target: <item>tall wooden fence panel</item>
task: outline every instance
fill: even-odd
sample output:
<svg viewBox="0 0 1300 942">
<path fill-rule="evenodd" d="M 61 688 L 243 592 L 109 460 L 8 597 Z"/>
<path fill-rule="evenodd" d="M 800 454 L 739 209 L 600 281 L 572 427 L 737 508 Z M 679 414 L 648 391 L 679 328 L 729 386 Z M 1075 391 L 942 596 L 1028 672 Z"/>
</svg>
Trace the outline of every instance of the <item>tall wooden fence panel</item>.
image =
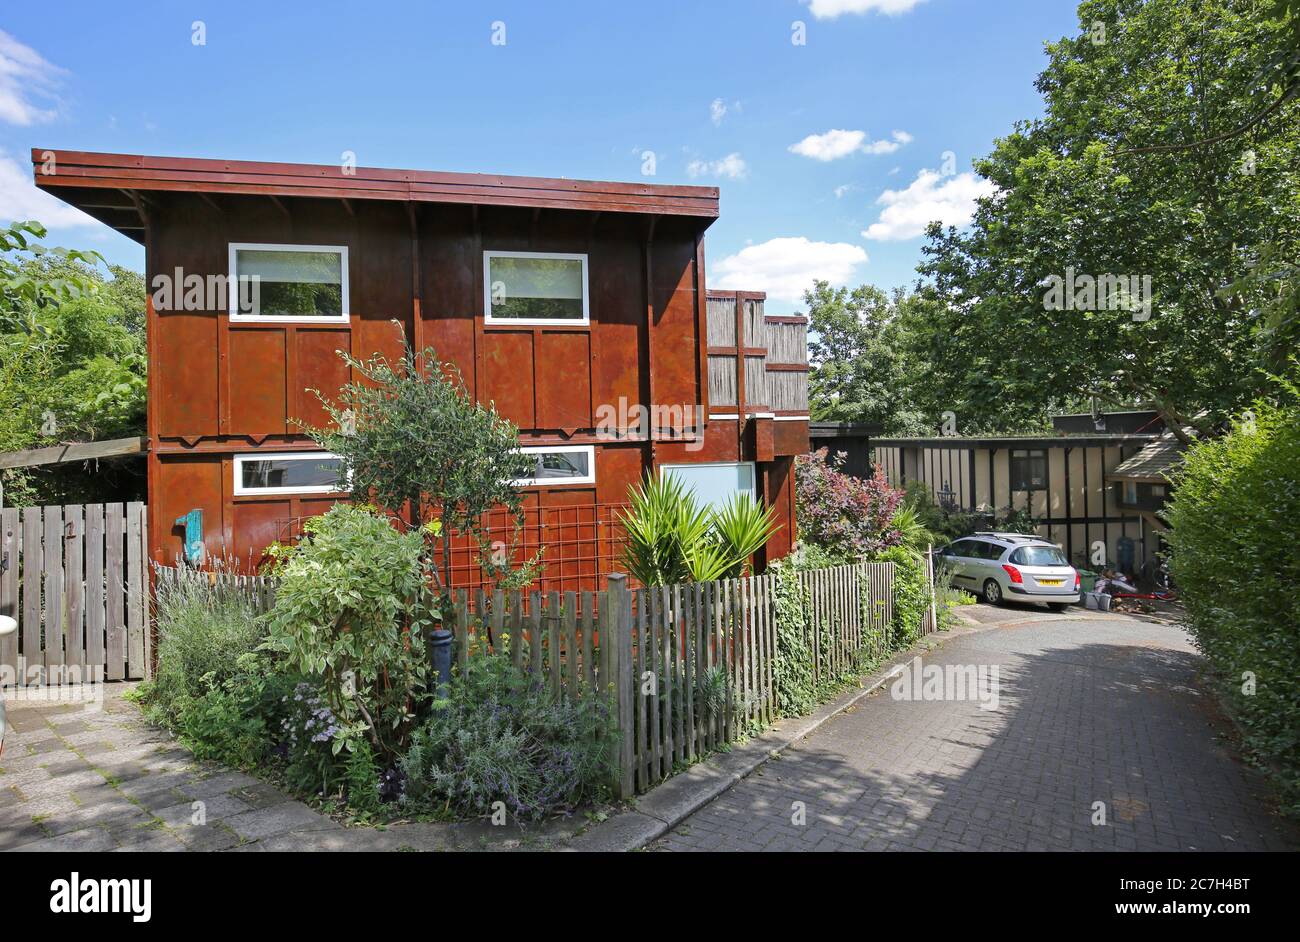
<svg viewBox="0 0 1300 942">
<path fill-rule="evenodd" d="M 0 686 L 34 686 L 145 678 L 151 658 L 148 612 L 146 505 L 140 502 L 0 509 L 0 613 L 17 619 L 20 630 L 0 641 Z"/>
</svg>

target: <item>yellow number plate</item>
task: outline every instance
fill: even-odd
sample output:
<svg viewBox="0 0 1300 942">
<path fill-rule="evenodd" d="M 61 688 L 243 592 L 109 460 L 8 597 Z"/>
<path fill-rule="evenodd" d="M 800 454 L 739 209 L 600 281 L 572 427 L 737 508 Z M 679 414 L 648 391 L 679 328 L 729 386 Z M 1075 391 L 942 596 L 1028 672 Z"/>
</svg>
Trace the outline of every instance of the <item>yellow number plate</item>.
<svg viewBox="0 0 1300 942">
<path fill-rule="evenodd" d="M 1063 584 L 1064 579 L 1039 579 L 1038 584 L 1046 586 L 1058 586 Z"/>
</svg>

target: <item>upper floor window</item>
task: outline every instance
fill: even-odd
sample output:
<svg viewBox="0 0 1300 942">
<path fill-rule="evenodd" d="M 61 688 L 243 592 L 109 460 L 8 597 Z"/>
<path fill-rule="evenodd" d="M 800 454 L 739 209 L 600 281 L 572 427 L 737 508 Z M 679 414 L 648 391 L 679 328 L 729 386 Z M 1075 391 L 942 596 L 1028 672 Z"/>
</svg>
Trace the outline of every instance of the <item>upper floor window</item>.
<svg viewBox="0 0 1300 942">
<path fill-rule="evenodd" d="M 1014 491 L 1047 490 L 1047 455 L 1045 450 L 1039 449 L 1030 450 L 1012 450 L 1010 456 L 1010 488 Z"/>
<path fill-rule="evenodd" d="M 234 495 L 306 493 L 330 493 L 346 489 L 346 484 L 341 478 L 341 459 L 332 453 L 303 451 L 282 453 L 252 453 L 236 455 L 234 461 Z"/>
<path fill-rule="evenodd" d="M 484 251 L 484 307 L 485 323 L 563 325 L 583 325 L 589 323 L 587 255 L 525 252 Z"/>
<path fill-rule="evenodd" d="M 590 484 L 595 482 L 594 460 L 594 446 L 545 446 L 520 448 L 521 452 L 533 459 L 534 466 L 532 476 L 513 482 L 519 486 L 579 484 Z"/>
<path fill-rule="evenodd" d="M 230 315 L 232 321 L 267 321 L 346 322 L 348 318 L 348 248 L 343 246 L 231 243 L 229 249 L 231 282 L 230 287 Z"/>
</svg>

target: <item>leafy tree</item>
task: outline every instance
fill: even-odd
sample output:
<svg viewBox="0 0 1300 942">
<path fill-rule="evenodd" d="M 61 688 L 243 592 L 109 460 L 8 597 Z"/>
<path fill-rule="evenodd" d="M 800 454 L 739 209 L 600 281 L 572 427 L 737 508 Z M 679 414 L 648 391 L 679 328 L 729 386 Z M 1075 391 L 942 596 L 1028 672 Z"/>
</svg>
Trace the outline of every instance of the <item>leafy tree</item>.
<svg viewBox="0 0 1300 942">
<path fill-rule="evenodd" d="M 1259 393 L 1273 335 L 1259 296 L 1236 288 L 1268 258 L 1295 258 L 1300 241 L 1300 103 L 1294 91 L 1295 21 L 1277 18 L 1286 5 L 1267 0 L 1087 0 L 1079 5 L 1080 34 L 1048 45 L 1049 64 L 1036 83 L 1046 102 L 1044 117 L 1018 124 L 975 169 L 999 189 L 980 204 L 968 233 L 932 225 L 921 272 L 930 278 L 925 294 L 935 302 L 926 331 L 933 390 L 968 411 L 962 418 L 993 424 L 1011 405 L 1094 396 L 1112 407 L 1154 407 L 1178 435 L 1185 424 L 1208 428 Z M 1108 274 L 1151 277 L 1150 317 L 1143 319 L 1126 310 L 1050 309 L 1045 300 L 1050 279 L 1071 271 L 1096 277 Z"/>
<path fill-rule="evenodd" d="M 826 281 L 818 281 L 804 296 L 810 320 L 809 356 L 812 365 L 809 376 L 811 412 L 815 420 L 878 423 L 886 434 L 921 434 L 927 425 L 908 395 L 903 312 L 915 302 L 914 297 L 898 289 L 891 295 L 871 285 L 832 289 Z"/>
<path fill-rule="evenodd" d="M 532 459 L 519 451 L 518 428 L 494 409 L 474 401 L 455 366 L 439 360 L 431 347 L 418 354 L 408 345 L 401 360 L 392 364 L 383 355 L 360 361 L 341 350 L 339 355 L 361 378 L 345 386 L 334 400 L 316 392 L 333 421 L 332 427 L 303 429 L 324 448 L 340 456 L 353 497 L 361 503 L 374 502 L 397 517 L 409 516 L 425 535 L 425 559 L 445 603 L 451 582 L 451 537 L 463 533 L 478 543 L 479 562 L 491 577 L 502 577 L 508 570 L 511 553 L 494 552 L 485 525 L 489 513 L 505 511 L 516 521 L 516 533 L 522 513 L 522 495 L 514 481 L 532 476 Z M 524 566 L 525 572 L 536 565 L 536 558 Z"/>
<path fill-rule="evenodd" d="M 97 253 L 48 248 L 35 241 L 46 234 L 38 222 L 17 222 L 0 231 L 0 452 L 60 443 L 143 434 L 146 398 L 144 328 L 145 294 L 141 275 L 110 265 L 111 280 L 96 266 L 104 261 Z M 77 499 L 119 499 L 139 493 L 143 480 L 136 470 L 104 465 L 96 474 L 86 474 L 80 466 L 1 471 L 7 503 L 62 502 Z"/>
</svg>

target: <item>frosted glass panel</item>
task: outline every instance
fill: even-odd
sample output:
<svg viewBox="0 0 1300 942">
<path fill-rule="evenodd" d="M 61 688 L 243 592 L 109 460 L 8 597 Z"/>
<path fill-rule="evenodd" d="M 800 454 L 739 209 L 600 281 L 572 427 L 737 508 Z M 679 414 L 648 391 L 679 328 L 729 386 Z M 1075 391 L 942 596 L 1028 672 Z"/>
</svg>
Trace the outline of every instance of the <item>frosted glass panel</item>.
<svg viewBox="0 0 1300 942">
<path fill-rule="evenodd" d="M 747 463 L 730 464 L 664 465 L 662 473 L 672 475 L 693 491 L 701 504 L 718 507 L 734 494 L 745 493 L 756 499 L 754 483 L 754 465 Z"/>
</svg>

